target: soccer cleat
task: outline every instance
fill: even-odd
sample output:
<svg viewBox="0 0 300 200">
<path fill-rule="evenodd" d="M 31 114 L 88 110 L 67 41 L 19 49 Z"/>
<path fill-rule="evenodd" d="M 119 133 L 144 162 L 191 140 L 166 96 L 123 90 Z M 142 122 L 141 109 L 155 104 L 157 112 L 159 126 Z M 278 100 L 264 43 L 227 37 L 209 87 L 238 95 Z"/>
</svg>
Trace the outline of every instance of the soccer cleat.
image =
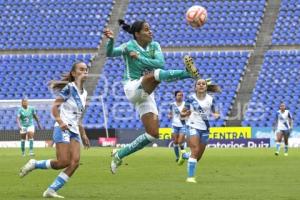
<svg viewBox="0 0 300 200">
<path fill-rule="evenodd" d="M 35 156 L 35 153 L 34 152 L 30 152 L 29 155 L 31 156 Z"/>
<path fill-rule="evenodd" d="M 198 71 L 198 69 L 197 69 L 191 56 L 187 55 L 184 56 L 184 61 L 185 67 L 187 71 L 191 76 L 194 79 L 200 79 L 201 77 Z"/>
<path fill-rule="evenodd" d="M 26 156 L 24 152 L 22 153 L 22 157 L 25 157 Z"/>
<path fill-rule="evenodd" d="M 188 177 L 186 180 L 186 182 L 191 183 L 197 183 L 196 179 L 194 178 L 196 177 Z"/>
<path fill-rule="evenodd" d="M 183 164 L 185 161 L 184 157 L 183 159 L 183 154 L 187 152 L 185 150 L 181 150 L 179 153 L 179 158 L 177 162 L 178 165 L 183 165 Z"/>
<path fill-rule="evenodd" d="M 112 152 L 112 157 L 111 166 L 110 166 L 112 174 L 115 174 L 117 169 L 122 163 L 122 161 L 117 155 L 118 150 L 117 149 L 113 149 Z"/>
<path fill-rule="evenodd" d="M 279 154 L 278 150 L 277 152 L 276 150 L 275 155 L 278 156 Z"/>
<path fill-rule="evenodd" d="M 288 156 L 288 153 L 284 153 L 284 156 Z"/>
<path fill-rule="evenodd" d="M 65 198 L 63 196 L 59 195 L 53 190 L 48 188 L 43 194 L 43 197 L 46 198 Z"/>
<path fill-rule="evenodd" d="M 22 177 L 26 176 L 28 173 L 35 169 L 36 160 L 32 159 L 30 159 L 20 170 L 19 176 Z"/>
</svg>

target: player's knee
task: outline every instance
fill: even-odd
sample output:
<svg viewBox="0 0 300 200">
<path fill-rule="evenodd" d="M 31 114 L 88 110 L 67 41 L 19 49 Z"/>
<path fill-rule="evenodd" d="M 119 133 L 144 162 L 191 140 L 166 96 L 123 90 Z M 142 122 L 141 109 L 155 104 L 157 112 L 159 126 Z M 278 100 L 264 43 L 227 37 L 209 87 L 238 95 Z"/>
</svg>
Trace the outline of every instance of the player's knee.
<svg viewBox="0 0 300 200">
<path fill-rule="evenodd" d="M 79 166 L 79 160 L 74 160 L 72 161 L 71 161 L 70 165 L 73 169 L 77 169 Z"/>
<path fill-rule="evenodd" d="M 68 167 L 70 164 L 70 160 L 66 159 L 62 159 L 64 160 L 59 160 L 58 164 L 58 168 L 62 169 Z"/>
<path fill-rule="evenodd" d="M 199 158 L 200 152 L 200 148 L 196 146 L 192 146 L 194 147 L 191 147 L 192 154 L 193 154 L 195 158 Z"/>
<path fill-rule="evenodd" d="M 157 138 L 155 139 L 159 138 L 159 133 L 157 129 L 157 131 L 155 130 L 151 133 L 150 134 L 151 136 Z"/>
</svg>

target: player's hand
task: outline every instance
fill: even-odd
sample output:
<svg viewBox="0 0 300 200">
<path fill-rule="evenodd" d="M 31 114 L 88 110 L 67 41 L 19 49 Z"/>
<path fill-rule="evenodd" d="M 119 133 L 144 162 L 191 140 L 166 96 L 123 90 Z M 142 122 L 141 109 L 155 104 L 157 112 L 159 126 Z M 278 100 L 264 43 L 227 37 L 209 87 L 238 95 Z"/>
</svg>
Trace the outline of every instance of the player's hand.
<svg viewBox="0 0 300 200">
<path fill-rule="evenodd" d="M 139 55 L 137 52 L 133 51 L 129 53 L 129 56 L 133 59 L 138 59 Z"/>
<path fill-rule="evenodd" d="M 187 110 L 186 113 L 187 116 L 190 116 L 191 114 L 191 110 Z"/>
<path fill-rule="evenodd" d="M 112 30 L 111 32 L 111 30 L 107 28 L 103 30 L 105 31 L 103 32 L 106 37 L 112 39 L 114 38 L 114 34 Z"/>
<path fill-rule="evenodd" d="M 82 134 L 82 141 L 85 148 L 88 149 L 90 147 L 90 143 L 89 139 L 85 133 L 83 136 Z"/>
<path fill-rule="evenodd" d="M 220 114 L 218 113 L 213 113 L 213 117 L 216 119 L 219 119 L 220 118 Z"/>
<path fill-rule="evenodd" d="M 62 131 L 69 130 L 69 129 L 68 125 L 64 123 L 60 123 L 59 125 Z"/>
</svg>

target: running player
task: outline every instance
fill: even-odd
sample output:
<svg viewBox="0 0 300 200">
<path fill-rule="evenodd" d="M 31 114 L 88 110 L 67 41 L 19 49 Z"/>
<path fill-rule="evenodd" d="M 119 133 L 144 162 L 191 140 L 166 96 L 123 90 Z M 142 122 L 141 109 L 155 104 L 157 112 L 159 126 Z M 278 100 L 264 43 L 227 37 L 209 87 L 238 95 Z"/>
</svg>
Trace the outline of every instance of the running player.
<svg viewBox="0 0 300 200">
<path fill-rule="evenodd" d="M 82 118 L 86 103 L 87 93 L 83 86 L 88 74 L 88 69 L 86 63 L 81 62 L 74 63 L 70 72 L 60 81 L 52 81 L 50 86 L 53 90 L 58 92 L 58 96 L 55 101 L 52 107 L 52 113 L 56 121 L 55 125 L 54 125 L 53 140 L 56 145 L 56 159 L 38 160 L 31 159 L 20 169 L 20 176 L 23 177 L 33 170 L 36 169 L 52 169 L 59 170 L 64 169 L 57 177 L 54 181 L 46 190 L 43 194 L 43 197 L 50 198 L 64 198 L 56 193 L 70 178 L 79 166 L 80 156 L 80 144 L 82 140 L 84 146 L 88 148 L 90 145 L 89 140 L 82 124 Z"/>
<path fill-rule="evenodd" d="M 286 105 L 283 103 L 280 104 L 280 109 L 278 110 L 276 114 L 276 118 L 274 124 L 274 129 L 276 133 L 276 150 L 275 155 L 278 156 L 280 151 L 280 147 L 282 139 L 283 137 L 285 145 L 284 148 L 284 155 L 287 156 L 288 156 L 288 139 L 292 130 L 293 124 L 293 119 L 291 113 L 286 109 Z"/>
<path fill-rule="evenodd" d="M 174 142 L 174 150 L 176 158 L 176 162 L 178 162 L 179 156 L 179 152 L 180 150 L 184 150 L 184 143 L 186 131 L 186 128 L 185 119 L 181 117 L 181 112 L 183 109 L 185 105 L 185 103 L 183 100 L 183 92 L 181 91 L 175 91 L 175 102 L 172 102 L 170 108 L 169 118 L 172 119 L 172 134 Z"/>
<path fill-rule="evenodd" d="M 29 142 L 29 154 L 30 156 L 34 156 L 33 148 L 34 138 L 35 129 L 33 121 L 33 117 L 36 121 L 39 129 L 42 129 L 36 111 L 34 107 L 28 105 L 28 100 L 27 98 L 23 98 L 21 102 L 21 107 L 18 111 L 17 118 L 17 122 L 21 137 L 21 146 L 22 156 L 25 156 L 25 145 L 26 137 L 28 138 Z"/>
<path fill-rule="evenodd" d="M 208 121 L 212 115 L 216 119 L 220 117 L 220 115 L 216 108 L 214 99 L 211 95 L 207 94 L 208 91 L 213 92 L 220 92 L 220 88 L 216 85 L 212 85 L 208 81 L 203 79 L 199 79 L 196 83 L 195 88 L 195 93 L 188 97 L 186 101 L 185 107 L 182 112 L 182 116 L 186 117 L 189 116 L 187 124 L 188 125 L 188 129 L 187 133 L 189 146 L 191 150 L 191 154 L 182 152 L 179 159 L 178 164 L 183 165 L 184 159 L 188 159 L 187 169 L 188 173 L 187 182 L 196 183 L 195 175 L 196 165 L 201 158 L 205 150 L 209 137 L 209 131 L 210 125 Z M 211 85 L 208 88 L 208 84 Z"/>
<path fill-rule="evenodd" d="M 148 23 L 144 21 L 137 21 L 130 25 L 126 24 L 123 20 L 119 20 L 119 23 L 125 31 L 133 35 L 133 39 L 126 43 L 125 43 L 118 47 L 114 48 L 114 36 L 112 31 L 108 29 L 104 31 L 105 36 L 109 39 L 106 49 L 106 53 L 108 57 L 122 56 L 126 64 L 126 69 L 124 75 L 124 91 L 129 101 L 133 103 L 139 114 L 146 132 L 138 137 L 131 143 L 125 147 L 113 152 L 113 158 L 111 164 L 111 173 L 116 173 L 117 167 L 121 165 L 123 158 L 141 149 L 159 137 L 159 125 L 158 112 L 153 92 L 161 81 L 173 81 L 188 78 L 198 78 L 199 74 L 196 67 L 194 67 L 192 59 L 188 56 L 185 57 L 186 69 L 188 70 L 163 70 L 165 64 L 164 57 L 159 44 L 156 42 L 152 41 L 152 32 Z"/>
</svg>

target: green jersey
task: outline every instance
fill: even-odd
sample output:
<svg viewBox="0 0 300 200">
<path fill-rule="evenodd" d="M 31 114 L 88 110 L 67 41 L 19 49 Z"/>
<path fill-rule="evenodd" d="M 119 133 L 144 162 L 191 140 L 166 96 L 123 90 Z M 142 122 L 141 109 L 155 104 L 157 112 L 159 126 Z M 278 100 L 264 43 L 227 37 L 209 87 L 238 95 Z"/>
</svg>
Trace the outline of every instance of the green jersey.
<svg viewBox="0 0 300 200">
<path fill-rule="evenodd" d="M 152 41 L 145 49 L 138 44 L 136 40 L 131 40 L 126 43 L 124 43 L 118 47 L 114 48 L 114 40 L 110 39 L 107 44 L 106 48 L 107 56 L 110 57 L 122 56 L 126 64 L 126 68 L 124 74 L 124 80 L 133 80 L 140 79 L 140 77 L 144 75 L 144 73 L 148 71 L 152 71 L 155 69 L 163 69 L 165 63 L 163 54 L 160 47 L 159 43 Z M 134 59 L 129 56 L 129 53 L 134 51 L 138 53 L 138 58 Z"/>
<path fill-rule="evenodd" d="M 22 106 L 18 111 L 18 116 L 20 120 L 21 126 L 26 127 L 32 126 L 33 124 L 33 115 L 37 114 L 36 113 L 36 111 L 34 107 L 28 106 L 27 109 L 24 109 Z"/>
</svg>

